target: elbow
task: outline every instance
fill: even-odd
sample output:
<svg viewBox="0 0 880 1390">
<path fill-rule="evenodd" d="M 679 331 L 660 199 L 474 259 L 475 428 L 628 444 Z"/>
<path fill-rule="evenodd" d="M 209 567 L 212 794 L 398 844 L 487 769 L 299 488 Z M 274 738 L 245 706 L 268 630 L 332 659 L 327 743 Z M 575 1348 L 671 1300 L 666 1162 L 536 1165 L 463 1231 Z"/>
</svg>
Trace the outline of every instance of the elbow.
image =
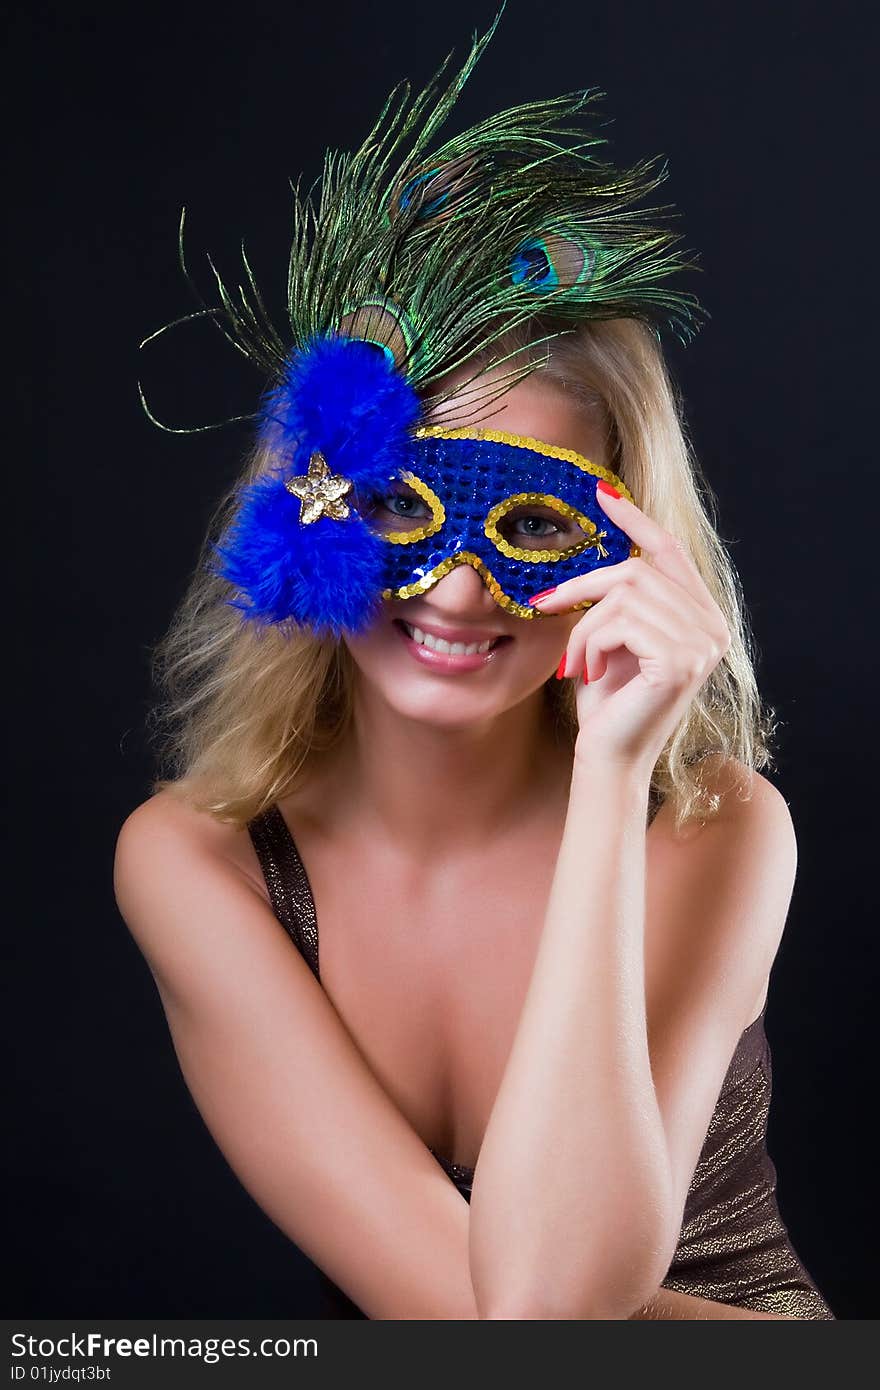
<svg viewBox="0 0 880 1390">
<path fill-rule="evenodd" d="M 575 1290 L 564 1288 L 549 1281 L 545 1286 L 522 1297 L 498 1297 L 483 1308 L 479 1308 L 477 1315 L 480 1320 L 626 1320 L 652 1300 L 665 1276 L 665 1272 L 658 1277 L 653 1273 L 642 1278 L 625 1280 L 598 1279 L 589 1287 L 582 1279 Z"/>
<path fill-rule="evenodd" d="M 478 1299 L 478 1318 L 489 1320 L 627 1320 L 654 1298 L 668 1271 L 674 1255 L 675 1241 L 670 1245 L 663 1230 L 660 1234 L 642 1232 L 637 1242 L 619 1241 L 605 1258 L 595 1257 L 587 1270 L 581 1264 L 564 1276 L 558 1264 L 555 1273 L 542 1279 L 538 1288 L 531 1282 L 518 1294 L 511 1289 L 499 1291 L 481 1307 Z"/>
<path fill-rule="evenodd" d="M 622 1311 L 622 1306 L 614 1305 L 603 1305 L 597 1301 L 592 1301 L 588 1304 L 582 1303 L 576 1310 L 567 1305 L 563 1307 L 542 1303 L 499 1305 L 480 1315 L 484 1320 L 625 1320 L 631 1316 L 631 1311 Z"/>
<path fill-rule="evenodd" d="M 635 1296 L 632 1289 L 616 1293 L 607 1286 L 592 1292 L 580 1290 L 577 1297 L 552 1297 L 553 1290 L 543 1291 L 541 1296 L 527 1299 L 494 1302 L 486 1311 L 479 1311 L 478 1318 L 486 1320 L 534 1320 L 541 1321 L 564 1320 L 629 1320 L 635 1312 L 647 1305 L 657 1292 L 657 1283 L 644 1285 L 644 1291 Z"/>
</svg>

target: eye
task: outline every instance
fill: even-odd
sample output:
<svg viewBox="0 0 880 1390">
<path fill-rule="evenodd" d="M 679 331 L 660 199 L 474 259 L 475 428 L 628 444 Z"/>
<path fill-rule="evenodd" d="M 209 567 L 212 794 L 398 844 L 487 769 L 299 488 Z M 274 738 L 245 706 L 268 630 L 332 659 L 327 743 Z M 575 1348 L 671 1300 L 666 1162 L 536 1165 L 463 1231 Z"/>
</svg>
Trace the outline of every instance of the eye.
<svg viewBox="0 0 880 1390">
<path fill-rule="evenodd" d="M 548 517 L 535 513 L 524 513 L 518 517 L 513 518 L 512 528 L 515 533 L 523 536 L 532 535 L 540 537 L 545 537 L 562 529 Z"/>
<path fill-rule="evenodd" d="M 368 496 L 360 508 L 363 517 L 381 530 L 399 531 L 423 526 L 425 521 L 433 518 L 433 513 L 423 498 L 405 484 L 392 484 L 386 491 Z"/>
<path fill-rule="evenodd" d="M 498 530 L 500 534 L 522 548 L 549 549 L 565 550 L 583 540 L 586 534 L 578 524 L 550 508 L 523 507 L 507 513 L 498 523 Z"/>
</svg>

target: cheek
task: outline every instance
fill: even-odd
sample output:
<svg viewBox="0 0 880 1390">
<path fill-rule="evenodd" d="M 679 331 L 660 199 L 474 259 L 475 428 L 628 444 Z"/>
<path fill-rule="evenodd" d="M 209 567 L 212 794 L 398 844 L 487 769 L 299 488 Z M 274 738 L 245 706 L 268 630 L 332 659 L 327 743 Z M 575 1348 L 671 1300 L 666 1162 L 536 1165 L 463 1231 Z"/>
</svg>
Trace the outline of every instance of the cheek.
<svg viewBox="0 0 880 1390">
<path fill-rule="evenodd" d="M 542 652 L 555 651 L 561 652 L 582 615 L 578 613 L 544 617 L 535 621 L 531 626 L 535 630 L 527 635 L 534 649 Z"/>
<path fill-rule="evenodd" d="M 383 606 L 374 622 L 366 631 L 356 634 L 346 634 L 342 639 L 354 667 L 373 683 L 380 687 L 391 688 L 413 669 L 413 662 L 393 621 L 396 613 Z"/>
<path fill-rule="evenodd" d="M 386 661 L 389 642 L 395 635 L 388 622 L 381 619 L 364 632 L 356 635 L 348 634 L 343 637 L 342 641 L 355 665 L 369 668 L 384 654 Z"/>
</svg>

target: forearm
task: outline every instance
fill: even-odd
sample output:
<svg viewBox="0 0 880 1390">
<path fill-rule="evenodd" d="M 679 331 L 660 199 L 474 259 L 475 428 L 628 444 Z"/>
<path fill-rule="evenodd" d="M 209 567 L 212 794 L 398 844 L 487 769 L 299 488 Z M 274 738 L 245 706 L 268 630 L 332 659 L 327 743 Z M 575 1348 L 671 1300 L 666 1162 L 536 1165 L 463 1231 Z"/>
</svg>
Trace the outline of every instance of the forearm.
<svg viewBox="0 0 880 1390">
<path fill-rule="evenodd" d="M 535 964 L 512 1048 L 481 1147 L 472 1194 L 469 1255 L 478 1307 L 505 1315 L 559 1318 L 629 1316 L 612 1310 L 637 1306 L 663 1277 L 669 1210 L 668 1151 L 651 1072 L 646 1019 L 644 965 L 645 849 L 648 778 L 584 759 L 575 762 L 565 826 Z"/>
<path fill-rule="evenodd" d="M 718 1302 L 700 1297 L 661 1287 L 649 1301 L 629 1316 L 629 1320 L 792 1320 L 782 1315 L 763 1312 Z"/>
</svg>

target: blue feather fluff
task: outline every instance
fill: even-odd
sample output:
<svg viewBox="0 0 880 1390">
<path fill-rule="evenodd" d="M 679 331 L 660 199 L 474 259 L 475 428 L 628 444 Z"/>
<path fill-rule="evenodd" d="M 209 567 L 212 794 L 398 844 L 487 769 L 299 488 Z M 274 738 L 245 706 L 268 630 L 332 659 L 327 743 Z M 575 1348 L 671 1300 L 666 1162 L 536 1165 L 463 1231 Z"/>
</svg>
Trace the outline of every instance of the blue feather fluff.
<svg viewBox="0 0 880 1390">
<path fill-rule="evenodd" d="M 269 625 L 291 620 L 320 634 L 338 639 L 343 629 L 360 630 L 369 624 L 382 586 L 384 543 L 354 514 L 343 522 L 323 517 L 303 528 L 299 520 L 299 502 L 285 489 L 283 477 L 267 474 L 243 489 L 236 516 L 222 541 L 213 547 L 214 569 L 238 591 L 228 602 L 249 618 Z"/>
<path fill-rule="evenodd" d="M 307 460 L 314 450 L 323 452 L 332 471 L 357 481 L 385 481 L 401 462 L 400 451 L 409 427 L 417 421 L 422 405 L 416 392 L 381 351 L 363 341 L 332 335 L 316 335 L 304 351 L 289 356 L 281 382 L 265 396 L 260 409 L 260 435 L 286 458 L 297 452 Z"/>
<path fill-rule="evenodd" d="M 229 602 L 248 618 L 268 625 L 290 621 L 338 641 L 342 631 L 364 631 L 378 611 L 388 545 L 367 526 L 355 509 L 353 494 L 346 495 L 350 516 L 340 521 L 325 516 L 304 526 L 300 521 L 301 502 L 285 488 L 285 478 L 306 472 L 312 451 L 321 450 L 332 473 L 341 474 L 365 489 L 383 486 L 407 460 L 408 426 L 419 417 L 420 402 L 413 388 L 390 367 L 385 356 L 361 341 L 318 336 L 306 351 L 291 356 L 282 381 L 266 396 L 261 412 L 261 437 L 281 460 L 280 466 L 241 488 L 234 519 L 212 553 L 213 569 L 236 589 Z"/>
</svg>

